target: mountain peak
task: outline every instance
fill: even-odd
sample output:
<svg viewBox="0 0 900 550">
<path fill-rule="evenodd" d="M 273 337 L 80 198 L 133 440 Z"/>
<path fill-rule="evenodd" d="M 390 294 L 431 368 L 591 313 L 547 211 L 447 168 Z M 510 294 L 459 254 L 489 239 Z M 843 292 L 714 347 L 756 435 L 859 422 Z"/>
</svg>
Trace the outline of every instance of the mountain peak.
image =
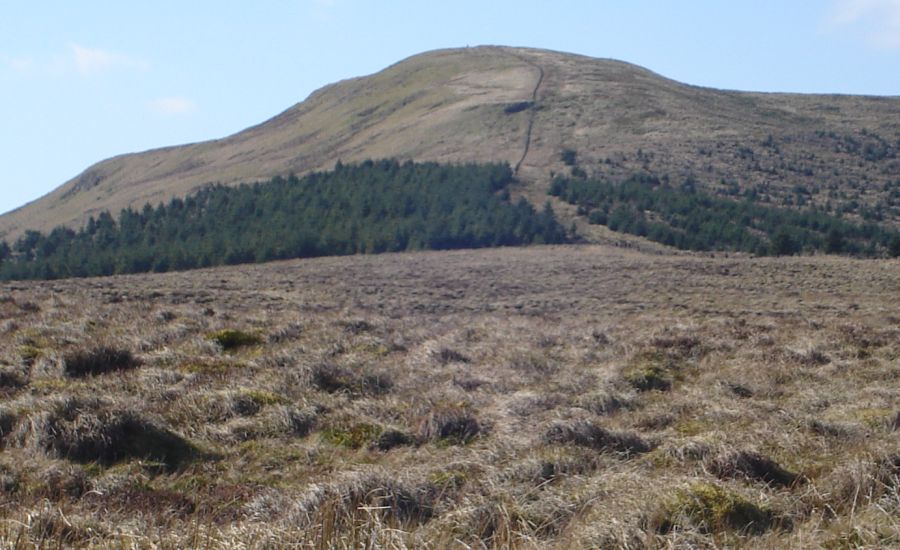
<svg viewBox="0 0 900 550">
<path fill-rule="evenodd" d="M 15 238 L 27 229 L 47 231 L 58 225 L 79 226 L 91 215 L 183 196 L 213 181 L 229 184 L 330 168 L 337 160 L 352 161 L 387 157 L 445 162 L 500 161 L 515 166 L 527 197 L 541 197 L 552 174 L 568 169 L 559 159 L 562 149 L 577 151 L 580 166 L 593 174 L 619 175 L 638 170 L 680 178 L 696 175 L 713 185 L 732 180 L 743 186 L 769 185 L 776 192 L 813 181 L 820 164 L 824 171 L 836 153 L 834 140 L 854 139 L 861 130 L 892 144 L 900 132 L 900 98 L 749 93 L 716 90 L 682 84 L 625 62 L 536 49 L 499 46 L 482 46 L 431 51 L 412 56 L 372 75 L 344 80 L 324 87 L 272 119 L 223 139 L 118 156 L 98 163 L 41 199 L 0 218 L 0 238 Z M 884 182 L 885 166 L 846 167 L 838 179 L 868 180 L 873 189 Z M 779 149 L 764 148 L 748 162 L 746 149 L 754 151 L 768 138 Z"/>
</svg>

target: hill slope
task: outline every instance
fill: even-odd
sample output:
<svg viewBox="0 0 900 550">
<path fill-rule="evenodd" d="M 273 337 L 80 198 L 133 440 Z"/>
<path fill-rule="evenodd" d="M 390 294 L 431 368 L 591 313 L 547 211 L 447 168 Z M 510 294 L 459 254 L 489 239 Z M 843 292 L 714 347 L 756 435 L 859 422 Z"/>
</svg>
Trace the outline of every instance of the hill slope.
<svg viewBox="0 0 900 550">
<path fill-rule="evenodd" d="M 551 174 L 571 169 L 559 160 L 563 149 L 577 152 L 577 166 L 592 175 L 619 177 L 640 171 L 677 178 L 695 177 L 702 186 L 729 193 L 753 189 L 765 200 L 778 204 L 820 204 L 896 223 L 900 218 L 900 159 L 900 98 L 748 93 L 713 90 L 681 84 L 627 63 L 540 50 L 500 47 L 480 47 L 431 52 L 409 58 L 376 74 L 328 85 L 273 119 L 223 139 L 120 156 L 98 163 L 46 196 L 0 218 L 0 238 L 13 239 L 27 229 L 48 230 L 59 224 L 79 226 L 91 215 L 187 194 L 211 182 L 233 183 L 330 167 L 339 159 L 349 161 L 388 157 L 441 161 L 505 161 L 517 167 L 525 195 L 536 199 L 544 193 Z"/>
</svg>

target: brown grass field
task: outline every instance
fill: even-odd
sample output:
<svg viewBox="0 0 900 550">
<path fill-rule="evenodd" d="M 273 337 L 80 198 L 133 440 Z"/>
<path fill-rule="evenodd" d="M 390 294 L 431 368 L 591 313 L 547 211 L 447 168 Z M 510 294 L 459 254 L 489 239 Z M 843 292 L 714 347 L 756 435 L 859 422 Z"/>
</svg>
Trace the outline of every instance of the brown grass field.
<svg viewBox="0 0 900 550">
<path fill-rule="evenodd" d="M 900 262 L 818 257 L 766 259 L 657 255 L 604 246 L 568 246 L 330 258 L 172 274 L 0 285 L 0 546 L 14 548 L 897 548 L 900 534 Z"/>
</svg>

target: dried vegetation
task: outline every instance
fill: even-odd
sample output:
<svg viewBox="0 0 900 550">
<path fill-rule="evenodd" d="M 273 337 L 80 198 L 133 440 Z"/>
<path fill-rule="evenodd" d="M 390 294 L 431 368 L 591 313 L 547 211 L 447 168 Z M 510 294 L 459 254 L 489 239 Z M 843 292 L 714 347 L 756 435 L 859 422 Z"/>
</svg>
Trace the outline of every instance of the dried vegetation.
<svg viewBox="0 0 900 550">
<path fill-rule="evenodd" d="M 333 258 L 163 275 L 0 285 L 0 544 L 11 547 L 480 548 L 888 548 L 900 546 L 900 315 L 900 263 L 829 258 L 751 259 L 650 256 L 604 247 L 539 247 L 527 249 Z"/>
</svg>

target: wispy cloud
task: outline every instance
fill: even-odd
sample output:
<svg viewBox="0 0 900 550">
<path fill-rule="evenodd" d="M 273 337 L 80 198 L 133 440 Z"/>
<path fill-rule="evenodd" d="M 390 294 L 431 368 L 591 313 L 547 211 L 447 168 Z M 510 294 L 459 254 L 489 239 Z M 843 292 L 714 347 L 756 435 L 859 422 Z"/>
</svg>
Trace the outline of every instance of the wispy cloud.
<svg viewBox="0 0 900 550">
<path fill-rule="evenodd" d="M 195 103 L 189 98 L 178 96 L 158 98 L 148 102 L 148 107 L 152 112 L 163 115 L 182 115 L 189 114 L 195 111 L 196 107 Z"/>
<path fill-rule="evenodd" d="M 2 62 L 15 72 L 25 75 L 59 77 L 63 76 L 76 75 L 83 77 L 90 77 L 117 70 L 148 70 L 149 64 L 145 61 L 135 57 L 106 49 L 90 47 L 75 43 L 71 43 L 62 52 L 42 58 L 30 55 L 13 57 L 6 56 L 2 58 Z"/>
<path fill-rule="evenodd" d="M 89 76 L 118 68 L 135 69 L 141 69 L 146 68 L 146 63 L 123 54 L 102 49 L 83 46 L 79 44 L 69 44 L 69 55 L 67 59 L 81 76 Z"/>
<path fill-rule="evenodd" d="M 3 57 L 2 62 L 18 73 L 28 73 L 34 70 L 35 66 L 35 61 L 33 58 L 26 56 L 20 57 Z"/>
<path fill-rule="evenodd" d="M 831 12 L 826 25 L 830 30 L 847 29 L 860 33 L 871 44 L 876 47 L 886 49 L 900 49 L 900 0 L 834 0 Z"/>
</svg>

